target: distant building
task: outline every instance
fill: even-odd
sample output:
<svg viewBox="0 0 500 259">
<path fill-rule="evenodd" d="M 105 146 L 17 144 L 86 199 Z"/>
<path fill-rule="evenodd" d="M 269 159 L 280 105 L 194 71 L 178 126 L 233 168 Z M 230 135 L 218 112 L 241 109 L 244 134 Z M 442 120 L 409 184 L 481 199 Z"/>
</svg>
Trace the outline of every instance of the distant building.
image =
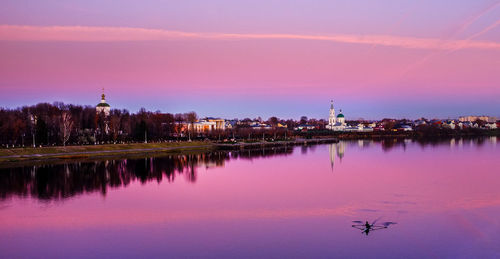
<svg viewBox="0 0 500 259">
<path fill-rule="evenodd" d="M 300 124 L 302 125 L 296 125 L 298 126 L 294 127 L 294 130 L 312 130 L 316 128 L 316 126 L 312 125 L 304 124 Z"/>
<path fill-rule="evenodd" d="M 103 131 L 107 134 L 109 134 L 110 130 L 109 123 L 110 107 L 111 108 L 109 104 L 108 104 L 105 99 L 104 88 L 101 97 L 101 102 L 96 105 L 96 114 L 98 115 L 102 113 L 103 113 L 105 117 L 104 120 L 104 128 L 99 130 L 105 130 Z"/>
<path fill-rule="evenodd" d="M 487 123 L 485 126 L 485 128 L 490 129 L 497 129 L 497 124 L 496 122 L 494 123 Z"/>
<path fill-rule="evenodd" d="M 106 102 L 105 97 L 104 90 L 103 88 L 103 92 L 101 96 L 101 99 L 100 103 L 97 104 L 96 109 L 96 113 L 99 114 L 102 112 L 106 115 L 104 116 L 109 116 L 110 114 L 110 105 Z"/>
<path fill-rule="evenodd" d="M 413 130 L 412 126 L 408 125 L 401 125 L 398 129 L 398 130 L 403 131 L 413 131 Z"/>
<path fill-rule="evenodd" d="M 374 131 L 373 127 L 371 127 L 372 124 L 365 125 L 364 123 L 359 123 L 358 125 L 349 127 L 346 128 L 346 131 L 366 132 L 372 132 Z"/>
<path fill-rule="evenodd" d="M 446 120 L 442 125 L 442 127 L 451 129 L 455 129 L 457 126 L 457 125 L 454 120 Z"/>
<path fill-rule="evenodd" d="M 335 115 L 335 111 L 333 103 L 333 101 L 332 99 L 330 110 L 328 124 L 326 127 L 327 129 L 335 131 L 344 131 L 346 128 L 345 117 L 342 112 L 342 109 L 336 117 Z"/>
<path fill-rule="evenodd" d="M 258 124 L 253 124 L 250 126 L 252 129 L 259 130 L 271 130 L 272 128 L 272 126 L 267 124 L 261 123 L 256 123 Z"/>
<path fill-rule="evenodd" d="M 227 120 L 225 121 L 225 125 L 226 129 L 231 129 L 235 127 L 236 127 L 236 124 L 237 126 L 239 121 L 236 119 L 232 119 L 234 120 Z"/>
<path fill-rule="evenodd" d="M 286 128 L 289 126 L 287 125 L 283 123 L 283 124 L 278 122 L 276 126 L 278 127 L 276 128 Z"/>
<path fill-rule="evenodd" d="M 195 132 L 209 132 L 215 130 L 225 130 L 227 126 L 226 122 L 224 119 L 208 117 L 208 118 L 203 119 L 196 122 L 192 124 L 190 123 L 186 123 L 186 125 L 189 130 L 194 129 Z"/>
<path fill-rule="evenodd" d="M 478 120 L 481 120 L 486 122 L 493 123 L 497 121 L 497 119 L 496 117 L 488 116 L 463 116 L 459 118 L 460 123 L 461 122 L 474 122 Z"/>
</svg>

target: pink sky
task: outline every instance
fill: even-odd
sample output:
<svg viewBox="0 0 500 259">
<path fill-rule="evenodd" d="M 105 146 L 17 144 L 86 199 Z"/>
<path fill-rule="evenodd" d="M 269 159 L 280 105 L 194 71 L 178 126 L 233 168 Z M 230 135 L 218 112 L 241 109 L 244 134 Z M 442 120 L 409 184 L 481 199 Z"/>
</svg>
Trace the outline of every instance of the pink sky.
<svg viewBox="0 0 500 259">
<path fill-rule="evenodd" d="M 500 115 L 500 12 L 500 1 L 457 1 L 450 5 L 427 0 L 417 4 L 407 1 L 395 3 L 375 1 L 352 2 L 300 1 L 294 3 L 249 1 L 235 2 L 221 0 L 213 2 L 193 1 L 186 3 L 151 1 L 121 1 L 119 7 L 115 1 L 79 1 L 69 4 L 52 1 L 33 4 L 27 1 L 7 1 L 0 14 L 0 96 L 0 106 L 13 107 L 45 101 L 60 101 L 93 105 L 98 101 L 101 87 L 105 87 L 111 106 L 135 111 L 140 107 L 168 112 L 196 111 L 201 115 L 230 117 L 263 116 L 298 117 L 302 115 L 321 118 L 326 116 L 330 98 L 352 118 L 406 117 L 431 116 L 450 117 L 473 113 L 478 114 Z"/>
</svg>

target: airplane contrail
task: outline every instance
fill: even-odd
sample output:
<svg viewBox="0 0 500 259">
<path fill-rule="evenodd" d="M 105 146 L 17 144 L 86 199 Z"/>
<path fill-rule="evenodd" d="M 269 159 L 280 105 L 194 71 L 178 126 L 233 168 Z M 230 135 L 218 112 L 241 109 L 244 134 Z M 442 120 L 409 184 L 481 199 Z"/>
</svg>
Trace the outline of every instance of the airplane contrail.
<svg viewBox="0 0 500 259">
<path fill-rule="evenodd" d="M 484 34 L 500 25 L 500 19 L 494 23 L 488 26 L 482 30 L 478 32 L 467 38 L 464 42 L 465 45 L 467 40 L 468 41 L 469 41 L 474 39 Z M 447 54 L 454 52 L 462 48 L 460 45 L 455 48 L 448 51 Z"/>
<path fill-rule="evenodd" d="M 500 1 L 497 2 L 489 6 L 482 11 L 477 14 L 466 21 L 460 26 L 458 30 L 453 33 L 452 37 L 453 37 L 459 34 L 465 30 L 472 24 L 478 20 L 480 18 L 492 10 L 499 6 L 500 6 Z"/>
<path fill-rule="evenodd" d="M 483 16 L 500 5 L 500 0 L 494 4 L 486 8 L 468 20 L 454 33 L 447 39 L 450 39 L 456 35 L 460 34 L 462 32 L 467 29 L 467 28 L 481 17 Z M 442 49 L 440 50 L 434 51 L 426 55 L 422 58 L 405 69 L 402 74 L 404 75 L 413 69 L 420 66 L 424 64 L 429 60 L 438 55 L 441 54 Z M 465 44 L 470 41 L 479 36 L 489 31 L 494 28 L 500 24 L 500 19 L 498 21 L 485 28 L 479 32 L 473 35 L 462 41 Z M 445 54 L 449 54 L 454 52 L 463 48 L 462 46 L 458 45 L 453 48 L 446 50 Z"/>
</svg>

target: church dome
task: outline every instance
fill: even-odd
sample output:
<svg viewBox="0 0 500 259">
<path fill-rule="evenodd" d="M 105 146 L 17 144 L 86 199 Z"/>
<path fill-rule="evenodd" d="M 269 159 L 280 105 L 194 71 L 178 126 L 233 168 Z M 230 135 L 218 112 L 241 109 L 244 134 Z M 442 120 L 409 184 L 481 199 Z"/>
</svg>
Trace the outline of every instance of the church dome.
<svg viewBox="0 0 500 259">
<path fill-rule="evenodd" d="M 105 99 L 105 94 L 103 93 L 101 96 L 101 102 L 99 104 L 98 103 L 96 107 L 110 107 L 109 103 L 108 105 Z M 102 90 L 104 91 L 104 89 Z"/>
<path fill-rule="evenodd" d="M 339 114 L 338 113 L 337 118 L 344 118 L 344 115 L 343 114 Z"/>
<path fill-rule="evenodd" d="M 97 104 L 97 107 L 110 107 L 110 105 L 106 103 L 101 103 Z"/>
</svg>

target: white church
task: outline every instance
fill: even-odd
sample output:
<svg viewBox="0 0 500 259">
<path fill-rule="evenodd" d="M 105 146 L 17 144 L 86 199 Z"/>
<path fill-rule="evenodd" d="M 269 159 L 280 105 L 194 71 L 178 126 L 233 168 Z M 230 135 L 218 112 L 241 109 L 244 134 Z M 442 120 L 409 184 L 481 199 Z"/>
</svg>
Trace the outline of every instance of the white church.
<svg viewBox="0 0 500 259">
<path fill-rule="evenodd" d="M 106 101 L 104 92 L 104 88 L 101 97 L 101 101 L 96 106 L 96 112 L 97 114 L 104 113 L 105 117 L 109 116 L 110 114 L 111 107 L 110 106 Z"/>
<path fill-rule="evenodd" d="M 346 129 L 347 125 L 345 121 L 345 118 L 343 114 L 341 108 L 339 113 L 336 117 L 335 112 L 333 101 L 332 99 L 330 110 L 328 124 L 326 127 L 328 129 L 335 131 L 343 131 Z"/>
</svg>

